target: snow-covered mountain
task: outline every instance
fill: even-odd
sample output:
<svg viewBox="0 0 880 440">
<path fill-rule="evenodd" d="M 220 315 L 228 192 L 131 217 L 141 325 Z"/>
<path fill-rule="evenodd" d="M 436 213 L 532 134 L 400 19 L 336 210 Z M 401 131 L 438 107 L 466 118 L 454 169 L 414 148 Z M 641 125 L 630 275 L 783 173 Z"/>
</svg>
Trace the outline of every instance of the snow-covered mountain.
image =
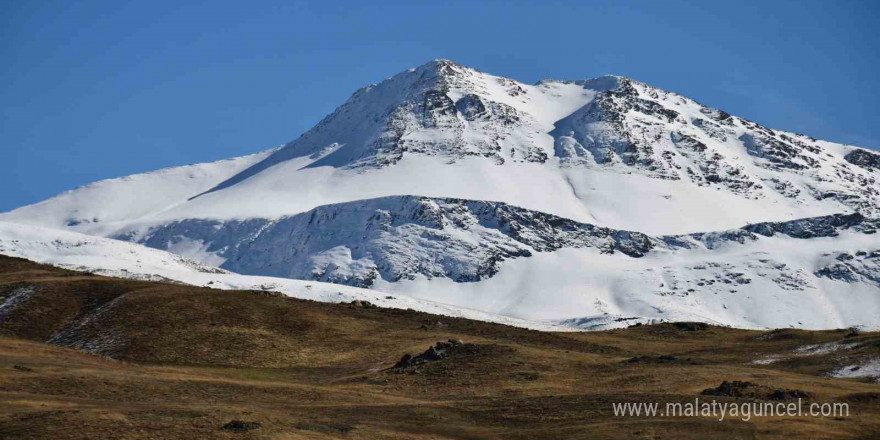
<svg viewBox="0 0 880 440">
<path fill-rule="evenodd" d="M 614 76 L 574 81 L 544 80 L 532 85 L 479 72 L 445 60 L 436 60 L 360 90 L 316 126 L 286 145 L 245 157 L 101 181 L 1 215 L 3 220 L 133 241 L 243 274 L 315 280 L 373 288 L 528 319 L 569 319 L 584 325 L 613 316 L 703 320 L 742 326 L 838 327 L 848 325 L 880 326 L 880 243 L 875 233 L 880 215 L 880 153 L 768 128 L 631 79 Z"/>
<path fill-rule="evenodd" d="M 392 295 L 378 291 L 318 282 L 236 274 L 166 252 L 131 243 L 67 231 L 4 222 L 0 222 L 0 254 L 17 257 L 81 272 L 132 279 L 179 283 L 220 289 L 273 291 L 297 298 L 336 303 L 342 302 L 363 301 L 389 308 L 413 309 L 433 314 L 460 317 L 541 330 L 568 331 L 578 329 L 575 323 L 545 322 L 530 321 L 399 295 Z M 612 319 L 606 319 L 603 324 L 609 328 L 621 327 Z"/>
</svg>

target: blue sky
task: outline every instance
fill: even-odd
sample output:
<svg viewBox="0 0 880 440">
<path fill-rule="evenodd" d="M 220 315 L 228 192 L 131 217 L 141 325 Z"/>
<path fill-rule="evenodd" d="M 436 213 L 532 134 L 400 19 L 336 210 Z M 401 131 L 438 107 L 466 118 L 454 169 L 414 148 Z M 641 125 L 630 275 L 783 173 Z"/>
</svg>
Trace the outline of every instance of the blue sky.
<svg viewBox="0 0 880 440">
<path fill-rule="evenodd" d="M 144 171 L 247 154 L 292 140 L 344 101 L 356 89 L 435 58 L 447 58 L 480 70 L 531 82 L 544 78 L 577 79 L 611 73 L 632 77 L 775 128 L 805 133 L 820 138 L 880 149 L 880 88 L 876 83 L 880 65 L 879 1 L 614 1 L 608 2 L 516 1 L 298 2 L 286 1 L 78 1 L 0 0 L 0 188 L 0 212 L 34 202 L 91 181 Z"/>
</svg>

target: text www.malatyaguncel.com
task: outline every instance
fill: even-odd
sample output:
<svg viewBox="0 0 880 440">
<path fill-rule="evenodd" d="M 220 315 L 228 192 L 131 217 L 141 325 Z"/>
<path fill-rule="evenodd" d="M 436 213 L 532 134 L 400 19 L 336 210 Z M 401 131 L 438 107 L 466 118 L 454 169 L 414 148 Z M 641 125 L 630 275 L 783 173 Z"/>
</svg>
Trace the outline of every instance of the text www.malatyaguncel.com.
<svg viewBox="0 0 880 440">
<path fill-rule="evenodd" d="M 619 417 L 699 417 L 714 418 L 721 422 L 726 419 L 738 419 L 748 422 L 753 417 L 849 417 L 849 407 L 847 403 L 833 402 L 829 403 L 805 402 L 800 398 L 796 401 L 784 402 L 718 402 L 714 400 L 703 401 L 695 397 L 694 401 L 684 402 L 668 402 L 662 405 L 658 402 L 621 402 L 612 404 L 614 416 Z"/>
</svg>

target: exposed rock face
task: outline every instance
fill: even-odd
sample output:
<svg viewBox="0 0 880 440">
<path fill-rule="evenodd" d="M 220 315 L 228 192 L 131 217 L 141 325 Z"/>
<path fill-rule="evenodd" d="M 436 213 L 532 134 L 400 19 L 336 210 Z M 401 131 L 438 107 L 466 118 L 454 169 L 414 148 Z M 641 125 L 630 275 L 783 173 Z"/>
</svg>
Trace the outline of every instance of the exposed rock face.
<svg viewBox="0 0 880 440">
<path fill-rule="evenodd" d="M 847 162 L 869 170 L 876 170 L 880 169 L 880 154 L 875 153 L 864 149 L 855 149 L 844 157 Z"/>
<path fill-rule="evenodd" d="M 857 251 L 853 253 L 843 252 L 827 255 L 826 264 L 815 272 L 816 276 L 852 283 L 865 282 L 876 286 L 880 289 L 880 249 L 868 251 Z"/>
<path fill-rule="evenodd" d="M 766 236 L 772 236 L 776 233 L 780 233 L 797 238 L 805 238 L 828 237 L 836 236 L 839 230 L 857 227 L 865 233 L 873 233 L 880 222 L 876 219 L 867 219 L 860 214 L 836 215 L 797 220 L 786 222 L 769 222 L 745 226 L 742 230 Z"/>
<path fill-rule="evenodd" d="M 620 162 L 627 165 L 640 165 L 649 168 L 652 163 L 650 147 L 640 149 L 633 135 L 624 125 L 626 121 L 624 115 L 629 110 L 653 112 L 656 108 L 648 102 L 638 98 L 638 93 L 627 79 L 617 79 L 616 87 L 601 91 L 591 103 L 556 124 L 556 130 L 551 133 L 557 139 L 556 155 L 565 158 L 580 158 L 591 156 L 594 162 L 601 164 Z M 678 115 L 664 114 L 673 118 Z"/>
</svg>

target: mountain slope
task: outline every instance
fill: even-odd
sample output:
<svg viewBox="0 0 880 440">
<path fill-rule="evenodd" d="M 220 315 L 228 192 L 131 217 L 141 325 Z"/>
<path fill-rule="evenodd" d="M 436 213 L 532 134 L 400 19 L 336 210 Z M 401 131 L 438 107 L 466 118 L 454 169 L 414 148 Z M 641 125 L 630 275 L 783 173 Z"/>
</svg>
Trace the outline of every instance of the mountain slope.
<svg viewBox="0 0 880 440">
<path fill-rule="evenodd" d="M 186 202 L 193 194 L 204 191 L 260 161 L 271 154 L 273 150 L 267 150 L 255 154 L 221 161 L 169 168 L 146 173 L 99 181 L 65 192 L 45 201 L 24 207 L 5 214 L 0 214 L 0 220 L 81 231 L 92 231 L 99 235 L 101 231 L 111 231 L 122 225 L 158 214 Z"/>
<path fill-rule="evenodd" d="M 568 325 L 603 326 L 615 318 L 690 319 L 747 327 L 792 326 L 815 328 L 880 325 L 877 224 L 880 211 L 880 154 L 775 130 L 628 78 L 613 76 L 573 81 L 544 80 L 532 85 L 476 71 L 445 60 L 435 60 L 360 90 L 308 132 L 284 146 L 247 157 L 100 182 L 0 216 L 0 220 L 58 228 L 136 242 L 242 274 L 291 278 L 360 286 L 528 320 L 567 320 Z"/>
<path fill-rule="evenodd" d="M 566 330 L 572 327 L 548 322 L 533 322 L 469 309 L 465 307 L 445 305 L 440 303 L 370 290 L 318 282 L 236 274 L 166 252 L 126 242 L 65 231 L 4 222 L 0 222 L 0 255 L 23 258 L 68 269 L 104 275 L 141 280 L 161 281 L 222 289 L 239 289 L 277 291 L 289 296 L 325 302 L 340 302 L 365 301 L 385 307 L 411 309 L 437 314 L 462 317 L 544 330 Z"/>
<path fill-rule="evenodd" d="M 834 328 L 858 325 L 875 328 L 880 311 L 880 221 L 856 214 L 819 217 L 779 223 L 759 223 L 732 230 L 669 236 L 650 236 L 642 233 L 605 228 L 495 202 L 399 196 L 324 206 L 302 214 L 273 220 L 251 219 L 245 221 L 185 220 L 154 228 L 142 235 L 117 236 L 200 259 L 216 261 L 221 267 L 238 273 L 315 280 L 365 287 L 531 320 L 566 320 L 582 327 L 605 326 L 609 316 L 671 320 L 698 320 L 743 327 L 781 327 Z"/>
</svg>

